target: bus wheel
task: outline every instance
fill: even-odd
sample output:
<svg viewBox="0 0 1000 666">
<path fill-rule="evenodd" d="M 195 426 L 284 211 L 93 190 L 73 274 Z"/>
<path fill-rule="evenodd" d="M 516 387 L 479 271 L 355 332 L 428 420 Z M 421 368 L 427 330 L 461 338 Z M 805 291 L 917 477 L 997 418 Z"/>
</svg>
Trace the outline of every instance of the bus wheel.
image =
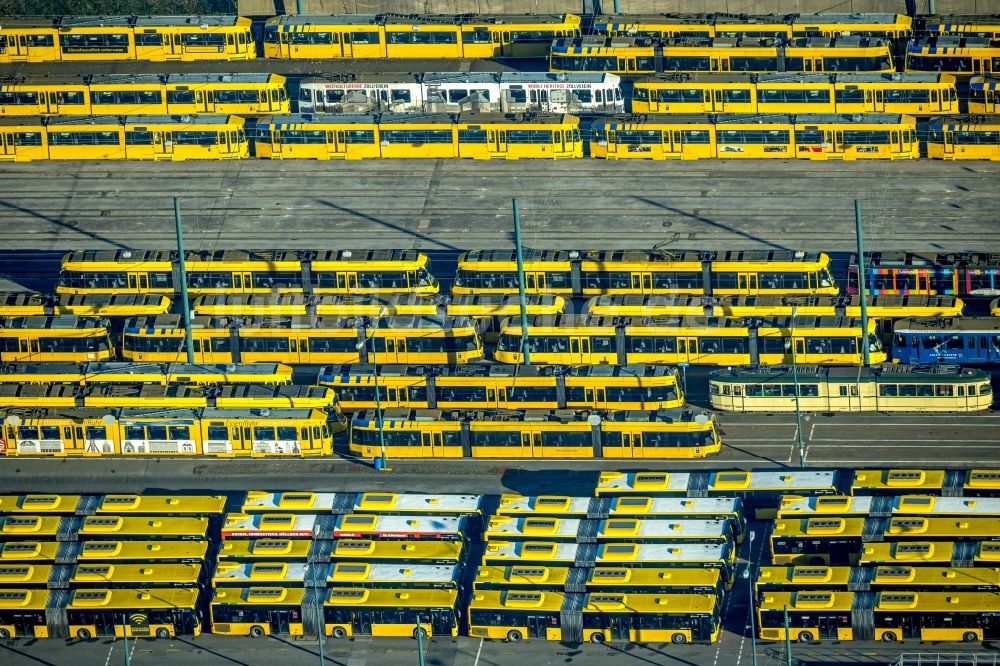
<svg viewBox="0 0 1000 666">
<path fill-rule="evenodd" d="M 603 644 L 605 641 L 605 637 L 603 633 L 598 632 L 591 635 L 590 638 L 590 642 L 597 644 Z"/>
<path fill-rule="evenodd" d="M 170 638 L 170 633 L 168 629 L 161 627 L 156 630 L 156 637 L 159 639 L 166 639 Z"/>
<path fill-rule="evenodd" d="M 506 641 L 511 642 L 517 642 L 521 641 L 523 637 L 520 631 L 516 630 L 512 630 L 508 632 Z"/>
<path fill-rule="evenodd" d="M 255 638 L 263 637 L 265 634 L 263 627 L 255 625 L 250 628 L 249 635 Z"/>
<path fill-rule="evenodd" d="M 346 630 L 342 627 L 338 626 L 333 628 L 332 633 L 333 638 L 340 639 L 346 638 L 347 634 Z"/>
<path fill-rule="evenodd" d="M 963 635 L 963 642 L 974 642 L 978 640 L 978 635 L 974 632 L 965 632 Z"/>
<path fill-rule="evenodd" d="M 8 639 L 12 636 L 10 636 L 10 632 L 6 629 L 4 629 L 0 628 L 0 639 Z"/>
<path fill-rule="evenodd" d="M 413 632 L 413 638 L 416 639 L 425 640 L 428 638 L 428 634 L 426 630 L 422 627 L 416 627 Z"/>
<path fill-rule="evenodd" d="M 89 640 L 93 637 L 91 633 L 87 628 L 82 628 L 77 630 L 76 635 L 78 639 L 83 640 Z"/>
<path fill-rule="evenodd" d="M 683 644 L 687 642 L 687 638 L 684 634 L 676 633 L 671 636 L 671 642 L 674 644 Z"/>
<path fill-rule="evenodd" d="M 807 632 L 800 632 L 797 638 L 798 642 L 804 643 L 808 643 L 814 641 L 813 637 L 811 633 L 806 631 Z"/>
<path fill-rule="evenodd" d="M 895 642 L 897 639 L 895 633 L 891 632 L 886 632 L 881 635 L 881 640 L 885 642 Z"/>
</svg>

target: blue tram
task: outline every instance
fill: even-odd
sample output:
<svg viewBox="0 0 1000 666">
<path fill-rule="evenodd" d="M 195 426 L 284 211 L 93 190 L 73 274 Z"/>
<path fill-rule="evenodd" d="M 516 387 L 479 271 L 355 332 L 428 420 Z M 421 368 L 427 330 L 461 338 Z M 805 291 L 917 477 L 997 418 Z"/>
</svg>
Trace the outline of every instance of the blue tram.
<svg viewBox="0 0 1000 666">
<path fill-rule="evenodd" d="M 984 364 L 1000 363 L 1000 317 L 965 317 L 961 318 L 939 317 L 899 319 L 895 324 L 893 330 L 892 361 L 900 363 L 939 363 Z"/>
</svg>

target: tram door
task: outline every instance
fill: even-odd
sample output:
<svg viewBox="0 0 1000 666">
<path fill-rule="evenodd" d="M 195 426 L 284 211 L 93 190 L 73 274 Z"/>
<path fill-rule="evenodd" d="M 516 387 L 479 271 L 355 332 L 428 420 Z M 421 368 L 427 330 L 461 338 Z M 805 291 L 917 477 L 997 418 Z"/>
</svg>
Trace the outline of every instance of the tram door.
<svg viewBox="0 0 1000 666">
<path fill-rule="evenodd" d="M 880 112 L 885 111 L 885 95 L 884 90 L 872 90 L 870 89 L 865 91 L 866 110 L 869 111 Z"/>
<path fill-rule="evenodd" d="M 384 338 L 385 344 L 385 360 L 379 361 L 383 363 L 391 363 L 408 364 L 412 360 L 408 360 L 407 342 L 406 338 Z M 417 362 L 414 358 L 411 362 Z"/>
<path fill-rule="evenodd" d="M 153 149 L 154 155 L 171 155 L 174 151 L 174 145 L 172 136 L 172 132 L 153 132 Z"/>
<path fill-rule="evenodd" d="M 7 133 L 0 135 L 0 156 L 7 158 L 14 158 L 15 152 L 14 138 L 12 133 Z"/>
<path fill-rule="evenodd" d="M 341 272 L 337 272 L 337 284 L 338 292 L 345 293 L 353 293 L 357 291 L 358 287 L 358 281 L 357 274 L 352 272 L 347 273 Z"/>
<path fill-rule="evenodd" d="M 334 157 L 345 157 L 347 153 L 347 135 L 345 130 L 340 130 L 336 131 L 329 131 L 327 134 L 327 151 L 329 156 Z"/>
<path fill-rule="evenodd" d="M 589 337 L 569 337 L 569 358 L 566 360 L 571 364 L 585 364 L 590 363 L 591 346 Z"/>
<path fill-rule="evenodd" d="M 525 289 L 527 293 L 544 293 L 546 288 L 546 277 L 544 272 L 530 272 L 525 274 Z"/>
<path fill-rule="evenodd" d="M 944 134 L 943 149 L 945 154 L 949 154 L 953 156 L 955 152 L 955 147 L 954 132 L 945 130 Z"/>
<path fill-rule="evenodd" d="M 487 387 L 486 393 L 488 408 L 501 408 L 506 406 L 507 399 L 506 390 L 504 387 Z"/>
<path fill-rule="evenodd" d="M 631 290 L 633 293 L 652 294 L 652 277 L 650 272 L 645 272 L 641 273 L 631 273 Z"/>
<path fill-rule="evenodd" d="M 422 452 L 424 457 L 437 458 L 441 458 L 445 456 L 443 444 L 442 432 L 423 432 L 421 435 Z"/>
<path fill-rule="evenodd" d="M 606 407 L 606 388 L 585 388 L 585 401 L 589 407 L 601 409 Z"/>
<path fill-rule="evenodd" d="M 133 293 L 144 293 L 148 291 L 149 287 L 148 274 L 143 272 L 128 272 L 128 281 L 129 291 Z"/>
<path fill-rule="evenodd" d="M 642 437 L 641 433 L 636 433 L 622 432 L 622 443 L 621 458 L 640 458 L 644 457 L 642 453 Z"/>
<path fill-rule="evenodd" d="M 617 58 L 617 71 L 623 73 L 636 72 L 636 58 L 632 57 L 630 58 Z"/>
<path fill-rule="evenodd" d="M 740 273 L 738 276 L 738 287 L 740 294 L 754 295 L 758 293 L 758 275 L 755 273 Z"/>
<path fill-rule="evenodd" d="M 699 354 L 698 339 L 693 337 L 688 338 L 677 338 L 677 362 L 692 362 L 698 360 Z"/>
<path fill-rule="evenodd" d="M 488 144 L 493 152 L 500 154 L 506 154 L 508 148 L 507 143 L 507 130 L 491 130 L 487 132 L 488 138 Z"/>
</svg>

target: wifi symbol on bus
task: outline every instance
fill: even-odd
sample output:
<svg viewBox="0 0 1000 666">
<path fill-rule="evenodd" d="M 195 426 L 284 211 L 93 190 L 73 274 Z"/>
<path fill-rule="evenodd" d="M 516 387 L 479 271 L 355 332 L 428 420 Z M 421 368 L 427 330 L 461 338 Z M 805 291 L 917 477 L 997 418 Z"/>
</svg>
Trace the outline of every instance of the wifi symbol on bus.
<svg viewBox="0 0 1000 666">
<path fill-rule="evenodd" d="M 142 626 L 148 624 L 148 616 L 145 614 L 137 614 L 139 613 L 130 615 L 130 624 L 136 626 Z"/>
</svg>

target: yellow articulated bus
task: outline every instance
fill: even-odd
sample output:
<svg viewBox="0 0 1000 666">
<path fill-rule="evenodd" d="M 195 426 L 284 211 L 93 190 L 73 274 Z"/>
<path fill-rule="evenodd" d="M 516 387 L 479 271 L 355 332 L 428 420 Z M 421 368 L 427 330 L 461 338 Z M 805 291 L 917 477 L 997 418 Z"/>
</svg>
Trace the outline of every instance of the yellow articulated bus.
<svg viewBox="0 0 1000 666">
<path fill-rule="evenodd" d="M 120 564 L 179 563 L 187 563 L 202 564 L 206 562 L 209 544 L 208 539 L 149 539 L 143 540 L 129 539 L 127 540 L 108 540 L 77 542 L 71 546 L 62 548 L 63 552 L 70 550 L 69 557 L 75 558 L 78 563 Z"/>
<path fill-rule="evenodd" d="M 196 588 L 203 583 L 203 567 L 201 563 L 147 563 L 137 564 L 81 563 L 74 566 L 67 582 L 71 588 L 110 588 L 114 589 L 134 587 L 155 588 L 157 594 L 164 588 Z"/>
<path fill-rule="evenodd" d="M 12 363 L 4 365 L 4 372 L 0 374 L 0 384 L 72 384 L 80 386 L 89 386 L 113 384 L 146 384 L 208 386 L 226 384 L 254 384 L 273 386 L 290 384 L 292 371 L 290 366 L 278 364 L 210 364 L 106 362 L 76 364 L 66 363 Z"/>
<path fill-rule="evenodd" d="M 290 109 L 285 77 L 276 74 L 232 73 L 228 74 L 110 75 L 15 77 L 0 79 L 0 114 L 7 116 L 92 115 L 167 115 L 216 114 L 253 115 L 271 113 L 288 113 Z"/>
<path fill-rule="evenodd" d="M 913 20 L 907 15 L 887 13 L 869 13 L 857 14 L 841 13 L 768 15 L 720 14 L 624 14 L 602 15 L 594 17 L 593 28 L 595 32 L 612 36 L 631 36 L 664 38 L 677 37 L 765 37 L 782 36 L 787 38 L 824 36 L 833 37 L 847 34 L 890 39 L 906 39 L 911 33 Z"/>
<path fill-rule="evenodd" d="M 976 497 L 981 496 L 994 497 L 1000 495 L 1000 470 L 994 469 L 969 469 L 971 470 L 959 472 L 963 475 L 962 484 L 962 490 L 961 495 L 965 497 Z"/>
<path fill-rule="evenodd" d="M 643 365 L 549 368 L 534 366 L 499 366 L 468 365 L 462 366 L 414 367 L 381 366 L 378 370 L 371 366 L 325 367 L 320 372 L 318 382 L 335 390 L 340 406 L 347 410 L 382 408 L 450 409 L 478 408 L 491 409 L 558 409 L 645 410 L 676 409 L 683 406 L 684 399 L 676 369 L 657 365 Z M 375 399 L 376 384 L 378 388 L 378 406 Z"/>
<path fill-rule="evenodd" d="M 786 317 L 741 319 L 705 317 L 598 317 L 587 315 L 558 315 L 554 317 L 529 317 L 527 331 L 531 362 L 539 364 L 580 365 L 625 364 L 629 363 L 723 365 L 787 364 L 792 362 L 792 353 L 799 364 L 836 365 L 858 365 L 862 364 L 860 320 L 841 317 Z M 498 363 L 517 364 L 524 363 L 520 321 L 509 319 L 503 325 L 494 358 Z M 886 359 L 873 320 L 869 320 L 868 344 L 872 363 L 883 363 Z"/>
<path fill-rule="evenodd" d="M 655 249 L 649 250 L 525 250 L 524 255 L 525 291 L 529 294 L 553 294 L 572 296 L 679 294 L 721 296 L 777 294 L 786 295 L 839 295 L 839 289 L 830 271 L 830 260 L 827 254 L 777 250 L 734 250 L 717 252 Z M 458 266 L 452 290 L 452 294 L 518 294 L 516 255 L 513 250 L 473 250 L 459 255 Z"/>
<path fill-rule="evenodd" d="M 894 72 L 891 48 L 887 40 L 854 36 L 831 38 L 827 37 L 787 38 L 761 37 L 719 38 L 685 37 L 661 39 L 654 38 L 612 37 L 598 35 L 579 38 L 565 38 L 553 40 L 549 54 L 550 72 L 603 72 L 632 76 L 662 72 Z"/>
<path fill-rule="evenodd" d="M 908 44 L 905 57 L 905 72 L 927 72 L 948 73 L 965 82 L 973 75 L 986 74 L 997 70 L 997 58 L 1000 58 L 1000 41 L 984 37 L 946 36 L 942 35 L 915 39 Z"/>
<path fill-rule="evenodd" d="M 415 294 L 429 296 L 438 293 L 439 283 L 428 271 L 429 259 L 424 253 L 408 250 L 334 250 L 306 251 L 276 250 L 272 251 L 221 250 L 185 253 L 185 263 L 189 296 L 194 297 L 210 294 L 271 294 L 294 293 L 317 294 Z M 87 250 L 68 253 L 62 259 L 59 283 L 56 288 L 57 294 L 118 294 L 127 293 L 176 295 L 180 294 L 179 263 L 176 252 L 167 250 Z"/>
<path fill-rule="evenodd" d="M 555 38 L 580 35 L 580 17 L 573 14 L 551 15 L 538 14 L 524 15 L 421 15 L 381 14 L 377 15 L 288 15 L 272 17 L 265 22 L 263 38 L 264 57 L 302 59 L 455 58 L 532 57 L 547 56 L 550 42 Z"/>
<path fill-rule="evenodd" d="M 591 592 L 625 593 L 636 592 L 648 593 L 711 594 L 722 598 L 725 592 L 722 575 L 718 569 L 706 568 L 663 568 L 605 567 L 586 568 L 585 589 Z M 525 590 L 545 592 L 562 592 L 567 586 L 567 582 L 571 586 L 572 567 L 562 567 L 509 565 L 505 566 L 482 566 L 477 570 L 472 589 L 477 592 L 487 590 Z"/>
<path fill-rule="evenodd" d="M 604 543 L 625 540 L 638 544 L 683 542 L 706 543 L 730 543 L 734 541 L 734 532 L 731 524 L 724 520 L 698 519 L 612 518 L 602 519 L 540 517 L 492 516 L 483 531 L 484 541 L 518 541 L 544 539 L 559 542 L 579 542 L 582 538 Z"/>
<path fill-rule="evenodd" d="M 0 515 L 8 514 L 89 515 L 103 514 L 128 515 L 201 516 L 221 518 L 227 498 L 221 495 L 211 496 L 189 495 L 141 495 L 129 494 L 83 495 L 30 494 L 26 495 L 0 495 Z"/>
<path fill-rule="evenodd" d="M 907 495 L 898 496 L 830 495 L 811 497 L 788 495 L 783 497 L 777 511 L 777 519 L 820 517 L 853 517 L 882 516 L 957 517 L 1000 516 L 1000 497 L 946 497 L 931 495 Z"/>
<path fill-rule="evenodd" d="M 434 494 L 378 492 L 363 492 L 319 493 L 299 491 L 277 492 L 249 490 L 245 496 L 240 510 L 244 513 L 323 513 L 340 514 L 356 512 L 390 515 L 482 515 L 483 495 Z"/>
<path fill-rule="evenodd" d="M 962 470 L 920 469 L 898 469 L 866 469 L 854 470 L 849 489 L 850 495 L 939 495 L 947 494 L 947 489 L 960 487 L 965 478 Z"/>
<path fill-rule="evenodd" d="M 92 540 L 112 540 L 141 538 L 160 540 L 182 539 L 203 540 L 209 527 L 209 519 L 205 517 L 180 517 L 176 516 L 158 517 L 119 516 L 113 515 L 88 516 L 28 515 L 0 515 L 0 540 L 7 541 L 35 540 L 39 541 Z"/>
<path fill-rule="evenodd" d="M 336 159 L 407 158 L 532 159 L 583 158 L 583 149 L 578 118 L 570 115 L 542 114 L 518 115 L 488 114 L 462 114 L 457 116 L 445 114 L 309 115 L 264 116 L 257 120 L 253 132 L 257 157 L 271 159 Z"/>
<path fill-rule="evenodd" d="M 1000 114 L 1000 71 L 994 74 L 988 74 L 971 77 L 969 85 L 968 113 L 974 116 L 989 114 L 993 115 Z"/>
<path fill-rule="evenodd" d="M 713 594 L 657 594 L 637 592 L 617 593 L 598 592 L 574 593 L 510 590 L 485 590 L 475 592 L 470 602 L 468 611 L 470 636 L 516 642 L 526 638 L 570 642 L 591 642 L 624 641 L 630 643 L 712 643 L 718 639 L 720 628 L 720 599 Z"/>
<path fill-rule="evenodd" d="M 764 566 L 760 568 L 755 583 L 757 595 L 774 591 L 797 591 L 818 590 L 841 591 L 942 591 L 955 590 L 1000 592 L 1000 568 L 968 567 L 882 565 L 884 566 L 852 567 L 803 566 L 785 567 Z"/>
<path fill-rule="evenodd" d="M 770 317 L 795 315 L 861 317 L 861 302 L 859 296 L 829 296 L 809 295 L 791 296 L 769 293 L 753 296 L 694 296 L 678 294 L 645 296 L 640 294 L 593 297 L 585 303 L 584 311 L 588 314 L 603 316 L 702 316 L 725 317 Z M 915 316 L 956 317 L 963 315 L 964 301 L 953 296 L 895 295 L 878 295 L 867 298 L 867 315 L 874 318 L 894 318 Z"/>
<path fill-rule="evenodd" d="M 332 450 L 332 430 L 343 430 L 347 422 L 331 419 L 325 410 L 278 408 L 251 409 L 185 408 L 23 409 L 1 409 L 3 455 L 10 456 L 88 457 L 154 455 L 237 457 L 286 456 L 300 457 L 329 455 Z"/>
<path fill-rule="evenodd" d="M 949 74 L 929 73 L 871 73 L 797 74 L 793 73 L 757 74 L 702 74 L 665 73 L 639 79 L 634 83 L 629 110 L 635 114 L 768 113 L 844 114 L 891 113 L 922 116 L 958 113 L 959 103 L 955 78 Z"/>
<path fill-rule="evenodd" d="M 491 410 L 462 411 L 387 409 L 381 414 L 382 429 L 378 427 L 380 418 L 375 411 L 358 413 L 352 420 L 349 449 L 357 456 L 369 458 L 381 455 L 383 443 L 386 454 L 392 458 L 699 458 L 717 453 L 722 445 L 714 418 L 710 413 L 685 407 L 678 410 L 614 412 L 587 412 Z"/>
<path fill-rule="evenodd" d="M 924 567 L 928 566 L 949 567 L 977 567 L 992 568 L 1000 567 L 1000 543 L 992 542 L 981 542 L 971 545 L 957 541 L 914 541 L 910 542 L 874 543 L 865 544 L 858 561 L 858 565 L 867 567 L 884 565 Z"/>
<path fill-rule="evenodd" d="M 915 366 L 886 364 L 880 366 L 849 368 L 835 368 L 812 366 L 799 367 L 796 373 L 786 366 L 756 367 L 734 367 L 713 371 L 709 376 L 709 397 L 713 409 L 741 412 L 788 412 L 796 410 L 826 412 L 975 412 L 989 409 L 993 403 L 990 372 L 956 366 Z"/>
<path fill-rule="evenodd" d="M 351 539 L 325 540 L 321 545 L 309 540 L 267 537 L 255 539 L 226 539 L 219 547 L 218 562 L 252 562 L 275 561 L 288 563 L 297 562 L 306 562 L 316 557 L 318 561 L 345 562 L 357 562 L 369 564 L 403 564 L 412 563 L 457 564 L 462 560 L 464 545 L 463 540 L 418 541 Z"/>
<path fill-rule="evenodd" d="M 771 536 L 771 563 L 777 565 L 799 564 L 816 565 L 855 565 L 859 560 L 865 544 L 872 541 L 899 542 L 937 540 L 964 542 L 971 556 L 977 543 L 1000 540 L 1000 517 L 924 517 L 896 516 L 891 518 L 873 517 L 825 517 L 781 519 L 775 522 Z"/>
<path fill-rule="evenodd" d="M 890 114 L 843 115 L 803 114 L 794 116 L 779 114 L 757 115 L 661 115 L 596 120 L 592 125 L 591 156 L 604 159 L 726 159 L 793 158 L 819 160 L 896 159 L 915 159 L 921 155 L 914 116 Z"/>
<path fill-rule="evenodd" d="M 0 407 L 62 407 L 105 408 L 126 407 L 185 408 L 215 407 L 222 408 L 288 408 L 329 409 L 336 412 L 334 391 L 330 388 L 317 386 L 218 385 L 206 387 L 198 386 L 147 384 L 120 385 L 116 384 L 98 384 L 82 387 L 65 384 L 48 386 L 41 384 L 0 384 Z"/>
<path fill-rule="evenodd" d="M 96 61 L 137 60 L 154 62 L 248 60 L 256 56 L 256 45 L 252 35 L 250 19 L 236 16 L 141 16 L 104 17 L 98 16 L 64 16 L 55 18 L 35 17 L 6 19 L 0 30 L 0 63 L 67 61 Z"/>
<path fill-rule="evenodd" d="M 149 294 L 107 294 L 76 296 L 22 292 L 0 292 L 0 317 L 47 316 L 61 316 L 112 317 L 157 315 L 167 313 L 170 308 L 170 299 L 165 296 Z"/>
<path fill-rule="evenodd" d="M 185 116 L 179 115 L 148 115 L 114 116 L 0 117 L 0 161 L 77 160 L 146 160 L 179 161 L 191 159 L 223 160 L 248 158 L 249 150 L 244 128 L 244 119 L 236 116 L 216 115 Z"/>
<path fill-rule="evenodd" d="M 877 640 L 891 643 L 905 640 L 970 642 L 991 641 L 1000 637 L 1000 623 L 996 620 L 1000 607 L 1000 593 L 968 591 L 883 591 L 879 592 L 811 591 L 769 592 L 762 595 L 757 612 L 759 636 L 766 640 L 782 640 L 786 638 L 803 642 L 830 640 Z M 786 612 L 788 624 L 785 630 Z"/>
<path fill-rule="evenodd" d="M 949 160 L 981 160 L 1000 161 L 1000 116 L 954 116 L 950 117 L 932 119 L 928 125 L 927 148 L 927 155 L 931 158 Z M 1000 49 L 998 49 L 998 62 L 1000 62 Z"/>
<path fill-rule="evenodd" d="M 368 319 L 329 317 L 299 317 L 239 319 L 193 317 L 191 321 L 195 362 L 215 363 L 271 362 L 293 364 L 346 364 L 374 362 L 380 364 L 464 364 L 483 358 L 483 347 L 474 322 L 470 318 L 431 316 L 415 317 L 397 316 L 388 318 Z M 185 357 L 183 321 L 179 314 L 126 320 L 123 332 L 122 357 L 127 360 L 147 362 L 178 362 Z"/>
<path fill-rule="evenodd" d="M 106 360 L 113 357 L 114 349 L 111 343 L 108 322 L 102 319 L 86 319 L 67 315 L 0 318 L 0 362 L 88 362 Z"/>
</svg>

